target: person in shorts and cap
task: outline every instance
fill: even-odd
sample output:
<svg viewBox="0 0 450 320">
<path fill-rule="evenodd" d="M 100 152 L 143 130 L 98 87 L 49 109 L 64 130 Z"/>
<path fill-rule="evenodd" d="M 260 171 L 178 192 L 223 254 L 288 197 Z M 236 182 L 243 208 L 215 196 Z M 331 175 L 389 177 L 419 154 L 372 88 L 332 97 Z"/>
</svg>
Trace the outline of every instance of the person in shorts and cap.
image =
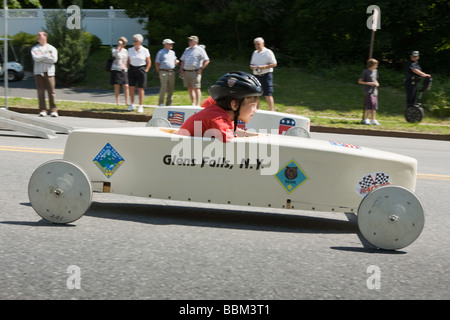
<svg viewBox="0 0 450 320">
<path fill-rule="evenodd" d="M 210 62 L 210 60 L 206 52 L 203 48 L 198 45 L 199 39 L 197 36 L 193 35 L 193 36 L 188 37 L 189 46 L 186 48 L 181 57 L 180 74 L 183 79 L 184 86 L 188 88 L 189 93 L 192 105 L 196 106 L 200 106 L 201 100 L 201 84 L 202 74 L 203 70 L 207 67 Z"/>
<path fill-rule="evenodd" d="M 413 107 L 416 101 L 417 89 L 417 85 L 422 77 L 431 77 L 431 75 L 423 72 L 420 66 L 418 61 L 420 57 L 419 51 L 412 51 L 410 55 L 410 59 L 408 62 L 406 73 L 405 85 L 407 100 L 407 107 Z"/>
<path fill-rule="evenodd" d="M 190 117 L 184 122 L 179 131 L 179 135 L 207 137 L 214 137 L 224 143 L 232 140 L 236 135 L 241 136 L 247 136 L 252 134 L 237 129 L 237 124 L 238 120 L 248 124 L 256 112 L 259 101 L 259 97 L 263 92 L 262 86 L 256 77 L 245 72 L 239 71 L 230 72 L 222 76 L 208 89 L 211 96 L 211 104 L 207 107 L 196 113 Z"/>
<path fill-rule="evenodd" d="M 174 51 L 172 50 L 174 42 L 170 39 L 164 39 L 162 43 L 164 46 L 164 48 L 158 51 L 155 60 L 155 67 L 159 75 L 160 82 L 159 101 L 159 106 L 164 106 L 164 99 L 167 93 L 166 106 L 170 106 L 172 102 L 172 97 L 174 89 L 175 83 L 175 68 L 179 62 Z"/>
</svg>

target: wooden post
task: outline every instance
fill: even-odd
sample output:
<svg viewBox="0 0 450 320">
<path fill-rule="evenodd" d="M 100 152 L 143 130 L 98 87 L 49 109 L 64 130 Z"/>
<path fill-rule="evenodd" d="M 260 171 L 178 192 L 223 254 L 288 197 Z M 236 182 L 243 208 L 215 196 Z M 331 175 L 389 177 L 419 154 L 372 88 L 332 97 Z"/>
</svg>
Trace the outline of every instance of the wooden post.
<svg viewBox="0 0 450 320">
<path fill-rule="evenodd" d="M 369 17 L 366 24 L 369 29 L 371 29 L 371 35 L 370 44 L 369 55 L 368 59 L 372 59 L 373 55 L 374 39 L 376 30 L 379 28 L 380 24 L 380 10 L 378 6 L 376 6 L 372 5 L 367 8 L 367 13 L 371 13 L 373 10 L 373 16 Z M 363 103 L 363 107 L 362 122 L 363 122 L 365 118 L 365 106 Z M 370 19 L 372 19 L 370 24 L 369 22 Z"/>
</svg>

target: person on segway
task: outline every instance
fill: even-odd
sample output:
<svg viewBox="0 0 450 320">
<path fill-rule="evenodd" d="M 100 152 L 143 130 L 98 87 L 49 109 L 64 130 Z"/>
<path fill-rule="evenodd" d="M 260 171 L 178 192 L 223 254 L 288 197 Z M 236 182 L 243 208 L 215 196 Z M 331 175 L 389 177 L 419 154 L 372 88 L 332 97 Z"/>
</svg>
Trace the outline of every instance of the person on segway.
<svg viewBox="0 0 450 320">
<path fill-rule="evenodd" d="M 413 107 L 416 101 L 417 89 L 417 85 L 422 77 L 430 78 L 431 75 L 423 72 L 420 66 L 418 61 L 420 58 L 419 51 L 412 51 L 408 64 L 405 83 L 407 98 L 407 107 Z"/>
<path fill-rule="evenodd" d="M 423 78 L 431 78 L 431 75 L 423 72 L 419 64 L 420 55 L 418 51 L 412 51 L 411 53 L 406 72 L 405 87 L 406 91 L 407 107 L 405 114 L 406 120 L 409 122 L 421 122 L 423 115 L 423 109 L 421 108 L 409 109 L 415 107 L 416 107 L 417 87 L 419 81 Z"/>
</svg>

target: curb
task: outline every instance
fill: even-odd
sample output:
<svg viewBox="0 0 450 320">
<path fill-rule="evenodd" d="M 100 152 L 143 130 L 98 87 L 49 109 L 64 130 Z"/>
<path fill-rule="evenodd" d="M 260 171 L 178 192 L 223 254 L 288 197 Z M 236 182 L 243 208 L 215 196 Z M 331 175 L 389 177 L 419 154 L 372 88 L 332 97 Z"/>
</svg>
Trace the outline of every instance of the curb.
<svg viewBox="0 0 450 320">
<path fill-rule="evenodd" d="M 77 111 L 63 110 L 59 109 L 57 113 L 61 116 L 88 118 L 113 119 L 111 120 L 124 120 L 136 122 L 147 122 L 153 117 L 149 115 L 137 114 L 125 111 L 114 113 L 116 112 L 101 112 L 103 113 L 88 111 Z M 9 107 L 8 110 L 20 113 L 33 114 L 38 114 L 39 110 L 32 108 L 25 108 Z"/>
<path fill-rule="evenodd" d="M 422 139 L 435 140 L 450 141 L 450 135 L 431 134 L 419 133 L 408 132 L 394 131 L 370 130 L 371 129 L 351 129 L 330 127 L 318 126 L 311 126 L 311 132 L 333 133 L 340 134 L 349 134 L 362 135 L 375 136 L 394 137 L 401 138 Z"/>
<path fill-rule="evenodd" d="M 310 130 L 312 132 L 326 133 L 345 134 L 392 137 L 418 139 L 438 140 L 445 141 L 450 141 L 450 135 L 431 134 L 407 132 L 395 131 L 371 130 L 369 129 L 352 129 L 320 126 L 311 125 Z M 114 112 L 100 113 L 88 111 L 76 111 L 58 110 L 59 115 L 73 117 L 97 118 L 106 119 L 123 120 L 137 122 L 148 122 L 153 116 L 140 114 L 119 112 L 115 113 Z M 38 110 L 31 108 L 25 108 L 9 107 L 8 110 L 21 113 L 33 114 L 37 114 Z"/>
</svg>

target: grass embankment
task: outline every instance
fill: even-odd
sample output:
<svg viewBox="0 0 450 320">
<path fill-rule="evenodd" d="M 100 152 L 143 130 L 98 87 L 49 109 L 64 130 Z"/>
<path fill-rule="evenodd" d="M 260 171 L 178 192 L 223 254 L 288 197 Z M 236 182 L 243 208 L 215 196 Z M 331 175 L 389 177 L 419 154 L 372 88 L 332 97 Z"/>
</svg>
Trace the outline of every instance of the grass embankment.
<svg viewBox="0 0 450 320">
<path fill-rule="evenodd" d="M 356 83 L 363 69 L 356 66 L 344 66 L 336 67 L 331 70 L 312 73 L 303 68 L 278 65 L 274 73 L 274 98 L 277 111 L 302 115 L 310 118 L 313 125 L 380 130 L 388 130 L 443 134 L 450 134 L 450 119 L 433 117 L 431 112 L 426 112 L 426 116 L 421 123 L 413 124 L 407 123 L 404 118 L 405 96 L 402 84 L 403 77 L 401 73 L 379 68 L 379 74 L 380 78 L 379 99 L 380 108 L 377 114 L 377 118 L 382 125 L 378 127 L 361 124 L 362 113 L 363 87 Z M 87 74 L 85 80 L 76 87 L 111 90 L 111 101 L 114 101 L 112 87 L 109 83 L 109 73 L 104 70 L 105 62 L 110 52 L 109 48 L 103 47 L 91 56 Z M 212 58 L 209 66 L 204 71 L 202 82 L 202 90 L 204 99 L 208 96 L 207 89 L 218 77 L 228 71 L 241 70 L 249 72 L 248 61 L 236 61 L 218 60 Z M 78 103 L 61 101 L 57 104 L 61 110 L 82 110 L 100 112 L 124 112 L 125 107 L 106 104 Z M 187 91 L 182 84 L 182 80 L 177 78 L 173 101 L 173 105 L 191 105 Z M 36 107 L 37 99 L 22 99 L 10 98 L 9 105 L 16 107 Z M 148 87 L 158 90 L 159 86 L 159 80 L 153 64 L 148 75 Z M 442 91 L 442 86 L 450 86 L 450 81 L 445 78 L 446 83 L 439 85 L 434 82 L 432 90 L 425 93 L 423 103 L 434 89 Z M 144 100 L 145 105 L 158 105 L 158 95 L 147 95 Z M 158 48 L 150 48 L 153 63 Z M 261 109 L 268 109 L 264 98 L 261 98 Z M 152 115 L 153 108 L 145 108 L 145 114 Z M 181 49 L 177 50 L 180 57 Z"/>
</svg>

